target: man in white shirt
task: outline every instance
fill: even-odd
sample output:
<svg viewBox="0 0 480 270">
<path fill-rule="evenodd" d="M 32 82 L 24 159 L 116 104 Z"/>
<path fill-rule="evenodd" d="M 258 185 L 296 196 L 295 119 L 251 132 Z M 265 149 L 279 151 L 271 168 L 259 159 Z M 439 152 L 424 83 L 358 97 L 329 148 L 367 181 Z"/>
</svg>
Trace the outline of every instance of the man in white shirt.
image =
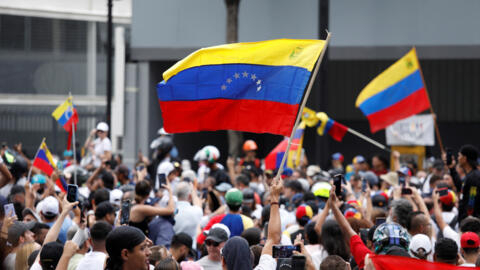
<svg viewBox="0 0 480 270">
<path fill-rule="evenodd" d="M 197 227 L 203 215 L 203 211 L 201 205 L 202 204 L 200 198 L 198 197 L 196 188 L 190 183 L 184 181 L 179 183 L 178 183 L 174 191 L 174 193 L 178 200 L 176 209 L 174 230 L 175 234 L 184 233 L 188 234 L 192 239 L 196 238 Z M 194 240 L 194 246 L 194 250 L 196 244 Z M 189 203 L 191 201 L 193 205 Z"/>
<path fill-rule="evenodd" d="M 106 238 L 108 234 L 112 229 L 111 225 L 103 221 L 101 221 L 94 224 L 90 230 L 91 239 L 88 240 L 93 248 L 91 252 L 87 253 L 80 261 L 78 265 L 77 270 L 103 270 L 105 265 L 107 254 L 105 243 Z"/>
</svg>

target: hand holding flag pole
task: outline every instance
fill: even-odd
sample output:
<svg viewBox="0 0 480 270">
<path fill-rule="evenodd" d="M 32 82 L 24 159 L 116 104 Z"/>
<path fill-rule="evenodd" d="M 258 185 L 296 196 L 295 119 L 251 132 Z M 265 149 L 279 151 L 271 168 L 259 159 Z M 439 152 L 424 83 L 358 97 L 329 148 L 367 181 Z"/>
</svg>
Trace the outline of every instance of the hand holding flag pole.
<svg viewBox="0 0 480 270">
<path fill-rule="evenodd" d="M 314 70 L 310 78 L 309 84 L 304 96 L 302 103 L 298 111 L 294 126 L 290 135 L 285 153 L 289 153 L 292 141 L 298 127 L 299 123 L 308 98 L 312 88 L 320 66 L 321 64 L 327 48 L 331 37 L 331 33 L 326 30 L 327 34 L 327 37 L 325 41 L 325 46 L 324 46 L 315 66 Z M 280 166 L 277 173 L 277 178 L 281 176 L 283 171 L 288 154 L 285 154 L 282 159 Z"/>
</svg>

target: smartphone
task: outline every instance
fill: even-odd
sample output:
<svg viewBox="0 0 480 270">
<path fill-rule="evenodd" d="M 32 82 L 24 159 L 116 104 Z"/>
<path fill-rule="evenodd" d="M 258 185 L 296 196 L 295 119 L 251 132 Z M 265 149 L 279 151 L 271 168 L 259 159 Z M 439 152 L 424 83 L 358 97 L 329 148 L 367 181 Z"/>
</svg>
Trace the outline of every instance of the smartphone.
<svg viewBox="0 0 480 270">
<path fill-rule="evenodd" d="M 384 217 L 377 217 L 375 223 L 376 226 L 380 226 L 382 224 L 386 222 L 386 218 Z"/>
<path fill-rule="evenodd" d="M 67 189 L 67 201 L 70 202 L 76 202 L 78 199 L 78 186 L 74 184 L 68 184 Z"/>
<path fill-rule="evenodd" d="M 409 188 L 402 188 L 401 194 L 404 195 L 410 195 L 412 194 L 412 190 Z"/>
<path fill-rule="evenodd" d="M 447 148 L 446 151 L 446 161 L 447 165 L 451 165 L 452 164 L 452 160 L 453 152 L 450 148 Z"/>
<path fill-rule="evenodd" d="M 437 189 L 437 193 L 438 193 L 440 197 L 447 196 L 448 194 L 448 188 L 440 188 L 442 189 Z"/>
<path fill-rule="evenodd" d="M 128 224 L 129 220 L 131 204 L 130 200 L 127 200 L 123 202 L 121 208 L 121 215 L 120 224 Z"/>
<path fill-rule="evenodd" d="M 145 167 L 146 166 L 141 165 L 136 167 L 136 171 L 138 172 L 142 171 Z"/>
<path fill-rule="evenodd" d="M 338 174 L 334 176 L 334 180 L 335 192 L 336 196 L 339 197 L 342 195 L 342 186 L 341 188 L 343 177 L 345 177 L 341 174 Z"/>
<path fill-rule="evenodd" d="M 164 173 L 161 173 L 157 174 L 157 176 L 160 186 L 165 185 L 166 185 L 166 175 Z"/>
<path fill-rule="evenodd" d="M 274 245 L 272 248 L 272 254 L 273 258 L 288 258 L 292 257 L 294 249 L 295 250 L 299 252 L 300 252 L 300 246 L 286 245 Z"/>
<path fill-rule="evenodd" d="M 16 216 L 15 211 L 13 203 L 8 203 L 10 204 L 5 204 L 4 207 L 5 216 L 7 217 Z"/>
<path fill-rule="evenodd" d="M 399 175 L 398 177 L 399 185 L 403 187 L 404 187 L 406 182 L 405 177 L 406 176 L 401 176 Z"/>
<path fill-rule="evenodd" d="M 300 255 L 296 254 L 294 256 L 293 254 L 291 261 L 291 265 L 293 270 L 304 270 L 305 268 L 306 261 L 306 257 L 304 255 Z"/>
<path fill-rule="evenodd" d="M 363 179 L 362 180 L 362 188 L 361 186 L 362 192 L 366 192 L 367 188 L 367 180 Z"/>
<path fill-rule="evenodd" d="M 85 230 L 79 228 L 75 234 L 72 239 L 72 243 L 73 242 L 79 247 L 80 247 L 84 244 L 87 239 L 87 234 Z"/>
</svg>

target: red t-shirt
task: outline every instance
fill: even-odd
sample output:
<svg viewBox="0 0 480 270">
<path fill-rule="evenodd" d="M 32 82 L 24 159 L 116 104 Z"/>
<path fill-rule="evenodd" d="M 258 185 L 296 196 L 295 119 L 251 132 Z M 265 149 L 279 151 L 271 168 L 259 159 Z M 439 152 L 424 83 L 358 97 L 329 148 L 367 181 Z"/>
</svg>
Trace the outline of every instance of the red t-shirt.
<svg viewBox="0 0 480 270">
<path fill-rule="evenodd" d="M 356 234 L 350 238 L 350 250 L 357 264 L 359 269 L 363 269 L 365 265 L 364 259 L 367 254 L 373 254 L 365 245 L 361 239 L 359 235 Z"/>
</svg>

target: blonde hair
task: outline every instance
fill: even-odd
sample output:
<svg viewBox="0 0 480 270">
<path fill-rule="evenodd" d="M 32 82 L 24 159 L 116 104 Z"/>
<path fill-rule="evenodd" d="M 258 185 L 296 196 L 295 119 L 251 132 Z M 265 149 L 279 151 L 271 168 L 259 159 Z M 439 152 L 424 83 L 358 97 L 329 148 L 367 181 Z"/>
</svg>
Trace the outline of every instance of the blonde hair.
<svg viewBox="0 0 480 270">
<path fill-rule="evenodd" d="M 16 253 L 15 265 L 15 269 L 18 270 L 26 270 L 29 268 L 28 263 L 28 259 L 31 253 L 36 250 L 40 249 L 40 245 L 35 242 L 27 242 L 29 243 L 25 243 L 18 247 L 18 249 Z"/>
</svg>

